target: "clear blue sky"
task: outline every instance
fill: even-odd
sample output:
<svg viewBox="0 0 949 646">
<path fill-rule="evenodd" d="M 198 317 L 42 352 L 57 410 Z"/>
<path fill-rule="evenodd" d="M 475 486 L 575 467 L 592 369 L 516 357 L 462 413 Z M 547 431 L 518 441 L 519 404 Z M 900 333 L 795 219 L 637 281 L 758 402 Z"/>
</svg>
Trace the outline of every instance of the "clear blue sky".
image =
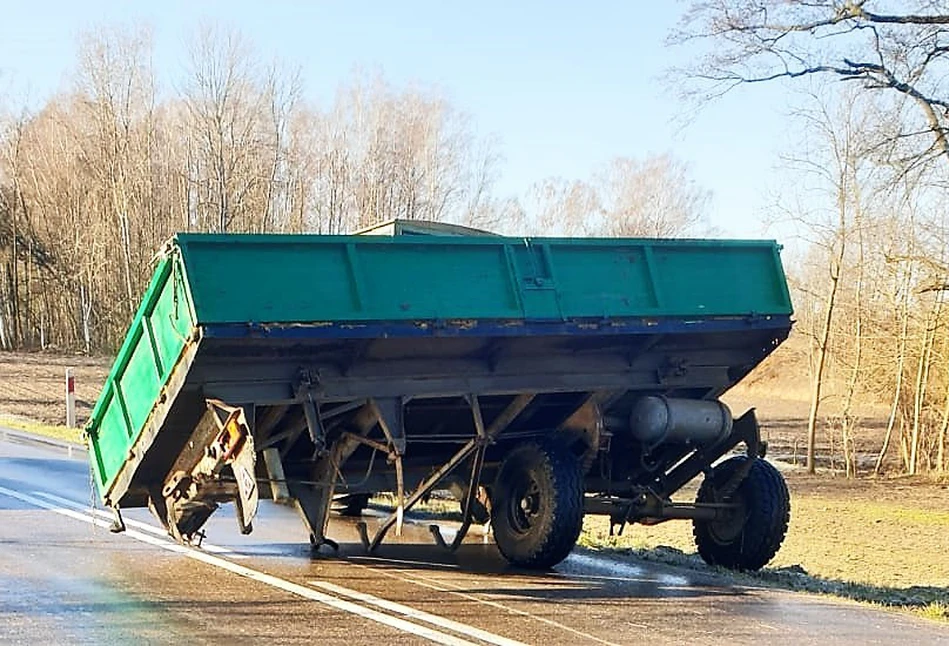
<svg viewBox="0 0 949 646">
<path fill-rule="evenodd" d="M 556 2 L 370 2 L 238 1 L 222 2 L 85 0 L 5 3 L 0 24 L 0 89 L 39 103 L 66 83 L 74 65 L 77 37 L 82 31 L 104 25 L 145 23 L 153 27 L 157 71 L 166 85 L 183 72 L 187 39 L 203 21 L 238 29 L 254 43 L 262 57 L 276 57 L 302 69 L 308 98 L 325 105 L 356 68 L 379 70 L 395 85 L 412 82 L 437 86 L 472 117 L 480 135 L 496 134 L 505 159 L 496 193 L 521 197 L 532 183 L 549 176 L 584 178 L 615 155 L 636 157 L 668 151 L 691 164 L 695 180 L 712 191 L 711 222 L 727 237 L 762 236 L 763 213 L 780 178 L 778 153 L 790 140 L 785 96 L 779 87 L 745 88 L 701 110 L 684 130 L 678 121 L 687 109 L 659 79 L 666 68 L 693 53 L 664 47 L 663 41 L 685 4 L 670 1 Z"/>
</svg>

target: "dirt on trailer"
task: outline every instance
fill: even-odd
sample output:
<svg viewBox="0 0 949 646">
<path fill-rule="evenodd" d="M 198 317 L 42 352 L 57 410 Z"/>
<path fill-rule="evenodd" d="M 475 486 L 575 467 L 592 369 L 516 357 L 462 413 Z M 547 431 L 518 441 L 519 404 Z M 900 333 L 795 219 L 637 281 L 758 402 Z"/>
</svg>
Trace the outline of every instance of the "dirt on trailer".
<svg viewBox="0 0 949 646">
<path fill-rule="evenodd" d="M 15 418 L 56 426 L 65 424 L 65 370 L 71 367 L 75 380 L 77 407 L 77 425 L 84 425 L 91 413 L 112 363 L 112 357 L 93 357 L 48 353 L 0 352 L 0 417 Z"/>
</svg>

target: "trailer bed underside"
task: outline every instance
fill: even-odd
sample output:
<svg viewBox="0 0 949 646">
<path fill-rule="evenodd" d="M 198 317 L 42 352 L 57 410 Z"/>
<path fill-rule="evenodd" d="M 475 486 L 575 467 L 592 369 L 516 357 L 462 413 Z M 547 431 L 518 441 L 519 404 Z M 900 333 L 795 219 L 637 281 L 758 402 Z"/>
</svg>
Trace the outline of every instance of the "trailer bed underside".
<svg viewBox="0 0 949 646">
<path fill-rule="evenodd" d="M 420 478 L 476 432 L 466 396 L 477 395 L 486 420 L 500 414 L 517 394 L 534 394 L 530 406 L 497 437 L 498 444 L 557 428 L 592 396 L 598 395 L 605 406 L 603 418 L 625 418 L 636 399 L 647 393 L 690 399 L 715 399 L 743 377 L 785 338 L 790 328 L 789 316 L 711 318 L 694 321 L 637 320 L 604 322 L 481 324 L 462 322 L 408 326 L 222 326 L 203 328 L 201 338 L 186 352 L 164 397 L 167 406 L 158 406 L 108 495 L 108 502 L 127 507 L 147 505 L 149 489 L 163 481 L 205 410 L 207 399 L 245 407 L 257 448 L 279 448 L 290 477 L 305 477 L 316 456 L 303 403 L 313 402 L 330 430 L 350 428 L 361 404 L 370 399 L 400 401 L 403 407 L 406 469 L 410 477 Z M 346 464 L 353 474 L 365 471 L 373 451 L 361 446 Z M 378 483 L 364 483 L 364 490 L 378 489 Z"/>
</svg>

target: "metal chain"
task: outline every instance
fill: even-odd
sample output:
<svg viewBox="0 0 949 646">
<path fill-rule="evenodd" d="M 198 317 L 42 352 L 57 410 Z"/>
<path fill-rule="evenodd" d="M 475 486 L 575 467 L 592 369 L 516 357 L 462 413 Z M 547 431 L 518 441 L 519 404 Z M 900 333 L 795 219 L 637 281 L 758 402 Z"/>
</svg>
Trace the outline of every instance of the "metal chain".
<svg viewBox="0 0 949 646">
<path fill-rule="evenodd" d="M 89 476 L 90 510 L 93 519 L 92 526 L 92 533 L 95 535 L 97 531 L 97 496 L 95 480 L 94 462 L 92 458 L 87 460 L 89 467 L 88 472 Z M 85 436 L 87 452 L 92 452 L 93 448 L 90 438 Z"/>
</svg>

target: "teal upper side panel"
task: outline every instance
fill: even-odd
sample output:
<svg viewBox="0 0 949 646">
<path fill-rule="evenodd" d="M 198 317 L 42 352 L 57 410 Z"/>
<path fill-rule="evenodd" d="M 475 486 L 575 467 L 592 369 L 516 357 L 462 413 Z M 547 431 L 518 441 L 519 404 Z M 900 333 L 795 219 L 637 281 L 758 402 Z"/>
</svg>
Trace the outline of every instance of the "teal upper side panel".
<svg viewBox="0 0 949 646">
<path fill-rule="evenodd" d="M 339 322 L 487 319 L 566 320 L 587 318 L 743 316 L 791 314 L 791 305 L 776 243 L 767 241 L 662 240 L 646 239 L 581 239 L 415 236 L 409 237 L 179 234 L 174 241 L 180 250 L 197 324 L 313 324 Z"/>
</svg>

